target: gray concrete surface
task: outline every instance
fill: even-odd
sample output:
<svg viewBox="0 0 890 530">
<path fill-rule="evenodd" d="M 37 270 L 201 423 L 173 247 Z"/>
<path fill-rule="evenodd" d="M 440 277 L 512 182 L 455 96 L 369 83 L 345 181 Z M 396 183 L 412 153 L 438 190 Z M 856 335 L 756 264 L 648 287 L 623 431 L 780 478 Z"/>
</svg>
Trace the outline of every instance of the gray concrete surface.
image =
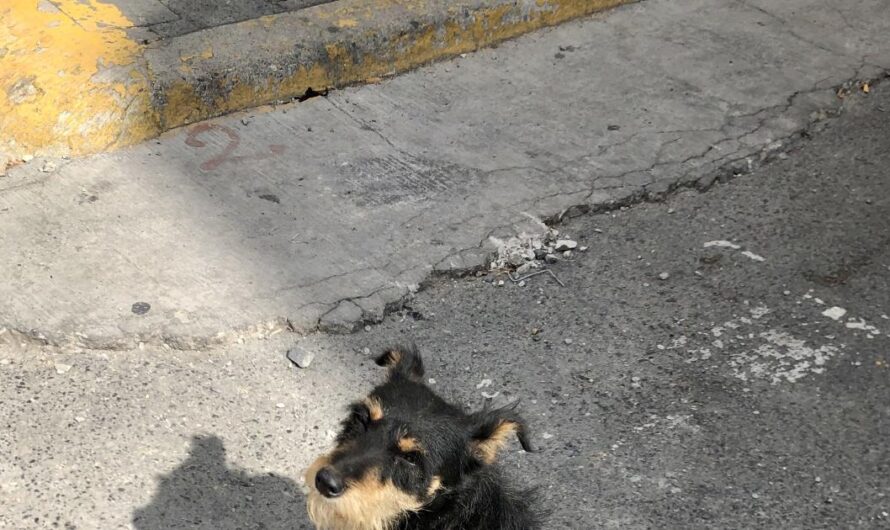
<svg viewBox="0 0 890 530">
<path fill-rule="evenodd" d="M 540 453 L 524 454 L 514 443 L 504 461 L 513 479 L 540 487 L 554 514 L 547 528 L 885 528 L 890 526 L 890 384 L 890 178 L 890 85 L 851 100 L 845 115 L 774 163 L 701 194 L 688 189 L 662 202 L 577 218 L 558 227 L 590 249 L 552 267 L 566 288 L 542 275 L 521 287 L 498 275 L 437 280 L 381 324 L 351 335 L 277 335 L 211 351 L 179 351 L 151 346 L 129 351 L 69 351 L 32 346 L 4 347 L 0 359 L 0 528 L 269 529 L 307 528 L 299 475 L 315 453 L 327 445 L 345 404 L 365 392 L 382 375 L 365 352 L 413 338 L 425 352 L 432 385 L 445 396 L 469 407 L 482 407 L 485 391 L 496 403 L 520 399 Z M 285 351 L 297 341 L 316 358 L 308 369 L 299 370 L 285 359 Z M 839 320 L 822 314 L 833 306 L 847 311 Z M 740 248 L 705 245 L 723 239 Z"/>
<path fill-rule="evenodd" d="M 197 31 L 260 17 L 298 10 L 333 1 L 334 0 L 236 0 L 109 0 L 104 2 L 116 6 L 133 25 L 131 30 L 133 34 L 151 41 L 174 37 Z M 61 10 L 66 11 L 67 5 L 48 0 Z"/>
<path fill-rule="evenodd" d="M 205 347 L 288 330 L 348 330 L 364 321 L 379 321 L 387 309 L 396 307 L 434 272 L 480 266 L 490 248 L 489 235 L 514 233 L 529 221 L 527 214 L 550 217 L 660 196 L 680 186 L 708 187 L 716 177 L 744 173 L 791 145 L 802 132 L 817 128 L 846 105 L 845 91 L 859 92 L 859 81 L 882 76 L 890 59 L 890 41 L 876 37 L 890 31 L 890 14 L 884 1 L 864 1 L 841 7 L 827 0 L 795 0 L 778 7 L 724 0 L 684 2 L 652 0 L 536 34 L 488 50 L 374 85 L 340 91 L 296 105 L 260 110 L 201 124 L 134 148 L 75 161 L 33 161 L 0 180 L 0 271 L 7 281 L 0 284 L 0 326 L 38 342 L 108 349 L 133 348 L 141 342 L 183 348 Z"/>
</svg>

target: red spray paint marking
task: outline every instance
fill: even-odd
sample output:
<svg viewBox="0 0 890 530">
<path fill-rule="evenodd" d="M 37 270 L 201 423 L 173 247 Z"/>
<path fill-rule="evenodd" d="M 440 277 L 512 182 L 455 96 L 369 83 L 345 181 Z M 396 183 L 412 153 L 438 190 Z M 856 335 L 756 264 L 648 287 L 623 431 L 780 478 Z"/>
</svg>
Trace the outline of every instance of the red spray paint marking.
<svg viewBox="0 0 890 530">
<path fill-rule="evenodd" d="M 269 153 L 260 153 L 252 155 L 244 155 L 232 156 L 242 141 L 239 135 L 234 129 L 227 126 L 210 123 L 201 123 L 191 128 L 185 140 L 186 145 L 200 149 L 208 145 L 197 137 L 214 129 L 221 131 L 227 135 L 229 140 L 220 153 L 202 163 L 199 167 L 204 171 L 211 171 L 216 169 L 225 162 L 238 162 L 246 160 L 258 160 L 280 155 L 285 151 L 285 146 L 277 144 L 269 145 Z"/>
</svg>

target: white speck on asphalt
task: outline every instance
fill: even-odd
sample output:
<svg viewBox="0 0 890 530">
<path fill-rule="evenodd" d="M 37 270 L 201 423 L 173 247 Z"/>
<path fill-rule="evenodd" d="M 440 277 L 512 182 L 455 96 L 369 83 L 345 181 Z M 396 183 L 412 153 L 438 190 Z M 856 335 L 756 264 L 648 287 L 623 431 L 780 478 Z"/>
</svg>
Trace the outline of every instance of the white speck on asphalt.
<svg viewBox="0 0 890 530">
<path fill-rule="evenodd" d="M 66 373 L 72 369 L 72 366 L 67 364 L 59 363 L 55 363 L 55 369 L 57 373 L 61 375 Z"/>
<path fill-rule="evenodd" d="M 703 243 L 704 248 L 716 247 L 723 248 L 728 248 L 736 250 L 739 250 L 741 247 L 738 245 L 726 240 L 716 240 Z"/>
<path fill-rule="evenodd" d="M 279 408 L 284 408 L 285 406 L 285 404 L 283 403 L 276 403 L 276 407 Z"/>
<path fill-rule="evenodd" d="M 852 329 L 860 330 L 865 331 L 871 334 L 880 334 L 879 330 L 873 326 L 869 324 L 863 319 L 851 319 L 845 323 L 845 327 Z"/>
<path fill-rule="evenodd" d="M 847 312 L 845 309 L 837 306 L 832 307 L 822 312 L 822 315 L 830 318 L 834 320 L 838 320 L 844 316 Z"/>
<path fill-rule="evenodd" d="M 554 436 L 551 434 L 546 432 L 542 434 L 542 438 L 545 439 L 552 439 Z"/>
<path fill-rule="evenodd" d="M 564 339 L 565 344 L 570 345 L 573 343 L 573 339 L 569 338 L 565 338 L 567 339 Z"/>
<path fill-rule="evenodd" d="M 658 277 L 661 280 L 667 280 L 670 278 L 670 274 L 667 272 L 663 272 L 659 274 Z"/>
<path fill-rule="evenodd" d="M 428 380 L 428 384 L 433 385 L 437 384 L 436 383 L 436 379 L 433 378 L 429 378 Z"/>
</svg>

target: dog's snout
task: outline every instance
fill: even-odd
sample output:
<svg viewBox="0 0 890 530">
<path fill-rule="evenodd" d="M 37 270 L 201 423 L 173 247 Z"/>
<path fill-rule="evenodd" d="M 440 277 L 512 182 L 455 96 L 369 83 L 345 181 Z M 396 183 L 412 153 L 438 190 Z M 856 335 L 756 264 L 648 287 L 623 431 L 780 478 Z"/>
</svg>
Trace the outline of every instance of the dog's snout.
<svg viewBox="0 0 890 530">
<path fill-rule="evenodd" d="M 343 480 L 335 471 L 328 467 L 325 467 L 318 471 L 315 481 L 315 486 L 322 495 L 328 498 L 334 498 L 340 496 L 346 488 Z"/>
</svg>

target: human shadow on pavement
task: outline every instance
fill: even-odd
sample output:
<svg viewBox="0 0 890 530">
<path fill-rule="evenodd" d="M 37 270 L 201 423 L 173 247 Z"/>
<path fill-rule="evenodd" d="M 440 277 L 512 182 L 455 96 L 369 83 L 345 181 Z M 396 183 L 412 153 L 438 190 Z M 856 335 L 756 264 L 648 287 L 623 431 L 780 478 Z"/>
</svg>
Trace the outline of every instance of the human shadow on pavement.
<svg viewBox="0 0 890 530">
<path fill-rule="evenodd" d="M 294 480 L 271 473 L 256 475 L 227 466 L 225 448 L 221 439 L 215 436 L 194 436 L 189 457 L 169 475 L 161 476 L 157 491 L 149 504 L 136 510 L 132 522 L 136 530 L 198 529 L 203 530 L 280 530 L 311 529 L 306 513 L 304 496 Z"/>
</svg>

